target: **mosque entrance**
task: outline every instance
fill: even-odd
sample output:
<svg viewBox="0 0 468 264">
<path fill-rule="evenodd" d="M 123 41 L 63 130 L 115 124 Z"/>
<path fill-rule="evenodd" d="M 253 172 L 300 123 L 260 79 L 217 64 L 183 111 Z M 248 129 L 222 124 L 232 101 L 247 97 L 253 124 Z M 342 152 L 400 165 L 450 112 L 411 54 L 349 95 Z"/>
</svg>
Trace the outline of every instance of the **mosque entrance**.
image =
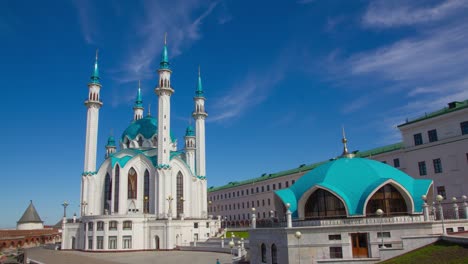
<svg viewBox="0 0 468 264">
<path fill-rule="evenodd" d="M 352 233 L 351 236 L 352 248 L 353 258 L 367 258 L 369 257 L 368 244 L 368 233 Z"/>
</svg>

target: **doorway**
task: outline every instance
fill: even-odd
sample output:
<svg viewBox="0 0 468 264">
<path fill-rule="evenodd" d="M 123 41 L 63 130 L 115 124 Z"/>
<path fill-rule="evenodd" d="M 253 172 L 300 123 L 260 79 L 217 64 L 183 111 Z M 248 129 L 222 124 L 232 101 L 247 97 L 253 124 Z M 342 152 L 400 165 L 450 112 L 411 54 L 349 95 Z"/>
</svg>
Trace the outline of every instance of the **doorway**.
<svg viewBox="0 0 468 264">
<path fill-rule="evenodd" d="M 159 236 L 155 236 L 155 249 L 158 250 L 160 249 L 160 241 Z"/>
<path fill-rule="evenodd" d="M 368 242 L 368 233 L 352 233 L 351 236 L 352 248 L 353 258 L 367 258 L 369 257 Z"/>
</svg>

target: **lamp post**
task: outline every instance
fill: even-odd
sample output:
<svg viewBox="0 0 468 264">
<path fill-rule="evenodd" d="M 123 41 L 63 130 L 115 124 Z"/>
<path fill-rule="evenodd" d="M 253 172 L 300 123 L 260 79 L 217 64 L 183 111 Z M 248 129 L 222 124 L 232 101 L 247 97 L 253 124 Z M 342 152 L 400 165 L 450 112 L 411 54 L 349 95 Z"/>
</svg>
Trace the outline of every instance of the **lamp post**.
<svg viewBox="0 0 468 264">
<path fill-rule="evenodd" d="M 467 196 L 466 195 L 462 195 L 463 202 L 464 212 L 464 219 L 468 219 L 468 204 L 466 200 L 467 200 Z"/>
<path fill-rule="evenodd" d="M 381 248 L 384 249 L 385 247 L 384 243 L 383 228 L 382 219 L 384 212 L 382 209 L 377 209 L 376 213 L 380 218 L 380 226 L 381 242 Z"/>
<path fill-rule="evenodd" d="M 452 198 L 453 203 L 454 217 L 455 219 L 459 219 L 459 208 L 457 202 L 457 198 L 455 197 Z"/>
<path fill-rule="evenodd" d="M 256 210 L 254 206 L 251 210 L 252 210 L 252 221 L 251 228 L 256 228 L 256 216 L 255 212 Z"/>
<path fill-rule="evenodd" d="M 443 208 L 441 203 L 444 198 L 442 195 L 438 195 L 437 194 L 436 199 L 439 204 L 440 217 L 442 222 L 442 232 L 443 230 L 442 234 L 445 235 L 446 233 L 444 222 Z"/>
<path fill-rule="evenodd" d="M 64 213 L 63 217 L 66 218 L 66 209 L 69 204 L 67 201 L 63 201 L 65 202 L 61 205 L 64 207 Z"/>
<path fill-rule="evenodd" d="M 302 237 L 302 233 L 300 231 L 296 231 L 294 235 L 297 239 L 298 243 L 297 241 L 298 249 L 298 263 L 300 264 L 300 238 Z"/>
<path fill-rule="evenodd" d="M 235 245 L 234 241 L 232 239 L 229 243 L 229 247 L 231 248 L 231 257 L 233 258 L 234 257 L 233 254 L 233 248 Z"/>
<path fill-rule="evenodd" d="M 144 213 L 147 214 L 148 212 L 148 206 L 149 208 L 148 204 L 149 206 L 148 201 L 148 196 L 145 196 L 144 199 L 144 204 L 145 202 L 144 207 Z"/>
</svg>

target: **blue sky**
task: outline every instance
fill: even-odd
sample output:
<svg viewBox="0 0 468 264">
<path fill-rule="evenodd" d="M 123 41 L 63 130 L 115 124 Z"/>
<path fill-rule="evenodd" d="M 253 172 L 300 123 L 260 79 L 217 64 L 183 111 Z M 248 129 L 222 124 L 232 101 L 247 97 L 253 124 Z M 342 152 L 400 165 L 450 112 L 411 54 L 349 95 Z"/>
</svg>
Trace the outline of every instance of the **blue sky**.
<svg viewBox="0 0 468 264">
<path fill-rule="evenodd" d="M 168 48 L 173 71 L 172 80 L 175 92 L 172 98 L 172 132 L 179 140 L 179 148 L 183 147 L 183 137 L 192 109 L 198 64 L 201 68 L 209 116 L 206 125 L 208 186 L 218 186 L 234 180 L 241 180 L 296 167 L 301 164 L 321 161 L 340 154 L 341 125 L 346 127 L 350 150 L 363 150 L 400 141 L 400 136 L 395 126 L 405 120 L 445 106 L 450 101 L 467 99 L 468 70 L 468 0 L 408 1 L 324 1 L 318 0 L 278 1 L 191 0 L 171 1 L 22 1 L 0 0 L 0 73 L 3 97 L 0 107 L 2 147 L 2 171 L 0 216 L 0 227 L 14 227 L 31 198 L 46 224 L 58 222 L 62 212 L 61 203 L 66 200 L 70 202 L 69 213 L 79 212 L 80 177 L 83 167 L 86 109 L 83 102 L 87 95 L 87 85 L 93 66 L 95 49 L 99 49 L 103 107 L 100 112 L 98 151 L 98 165 L 103 161 L 105 141 L 112 129 L 118 138 L 132 119 L 132 107 L 138 83 L 141 79 L 145 109 L 151 103 L 152 113 L 156 111 L 157 98 L 153 91 L 157 81 L 156 74 L 165 31 L 168 33 Z"/>
</svg>

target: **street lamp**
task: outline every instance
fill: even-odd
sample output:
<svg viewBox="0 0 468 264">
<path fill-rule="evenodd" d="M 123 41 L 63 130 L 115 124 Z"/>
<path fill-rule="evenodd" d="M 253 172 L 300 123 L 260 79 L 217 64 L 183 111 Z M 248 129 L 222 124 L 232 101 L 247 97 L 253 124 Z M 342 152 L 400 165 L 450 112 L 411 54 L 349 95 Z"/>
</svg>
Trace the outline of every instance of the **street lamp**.
<svg viewBox="0 0 468 264">
<path fill-rule="evenodd" d="M 381 247 L 382 249 L 385 248 L 384 241 L 383 230 L 382 219 L 384 212 L 382 209 L 377 209 L 376 213 L 380 218 L 380 226 L 381 242 Z"/>
<path fill-rule="evenodd" d="M 171 196 L 173 195 L 169 195 L 167 199 L 165 200 L 167 200 L 169 205 L 168 208 L 168 217 L 171 218 L 172 216 L 172 201 L 175 199 Z"/>
<path fill-rule="evenodd" d="M 296 231 L 294 235 L 297 238 L 298 242 L 297 241 L 298 249 L 298 263 L 300 264 L 300 239 L 302 237 L 302 233 L 300 231 Z"/>
<path fill-rule="evenodd" d="M 436 199 L 439 204 L 440 216 L 442 223 L 442 227 L 443 231 L 442 233 L 443 235 L 447 233 L 446 232 L 444 222 L 443 208 L 441 203 L 444 198 L 442 195 L 438 195 L 437 194 Z"/>
<path fill-rule="evenodd" d="M 63 201 L 65 202 L 61 205 L 64 207 L 64 214 L 63 216 L 65 219 L 66 215 L 66 209 L 69 204 L 67 201 Z"/>
<path fill-rule="evenodd" d="M 234 241 L 232 239 L 229 243 L 229 247 L 231 248 L 231 256 L 234 257 L 233 254 L 233 248 L 235 245 Z"/>
<path fill-rule="evenodd" d="M 144 212 L 145 214 L 148 213 L 148 206 L 149 208 L 148 204 L 149 206 L 148 201 L 148 196 L 145 196 L 144 199 L 145 202 L 144 207 Z"/>
<path fill-rule="evenodd" d="M 86 215 L 86 207 L 88 203 L 85 201 L 84 201 L 81 203 L 82 207 L 82 215 Z"/>
</svg>

